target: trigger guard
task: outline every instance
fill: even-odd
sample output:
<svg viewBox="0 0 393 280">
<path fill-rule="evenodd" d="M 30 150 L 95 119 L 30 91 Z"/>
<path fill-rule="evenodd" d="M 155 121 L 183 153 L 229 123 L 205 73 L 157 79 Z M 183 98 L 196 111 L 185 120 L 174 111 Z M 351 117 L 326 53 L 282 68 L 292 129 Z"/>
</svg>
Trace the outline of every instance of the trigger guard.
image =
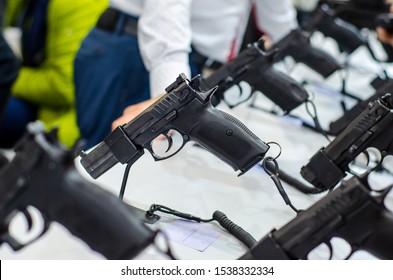
<svg viewBox="0 0 393 280">
<path fill-rule="evenodd" d="M 161 157 L 157 155 L 154 151 L 152 146 L 152 142 L 150 142 L 149 148 L 146 149 L 151 153 L 151 154 L 153 158 L 155 161 L 159 161 L 167 159 L 177 154 L 184 146 L 186 142 L 187 140 L 188 142 L 188 136 L 184 134 L 181 134 L 184 141 L 177 151 L 165 157 Z M 173 138 L 167 134 L 163 134 L 168 141 L 169 142 L 171 142 L 168 145 L 168 149 L 165 151 L 168 152 L 169 150 L 173 145 Z M 180 133 L 179 131 L 178 133 Z"/>
<path fill-rule="evenodd" d="M 22 244 L 12 237 L 9 233 L 5 234 L 1 237 L 1 241 L 8 244 L 14 251 L 17 251 L 22 249 L 28 244 Z"/>
<path fill-rule="evenodd" d="M 43 217 L 44 221 L 44 225 L 42 230 L 40 234 L 31 240 L 26 243 L 22 244 L 8 233 L 8 232 L 1 237 L 1 242 L 7 243 L 14 251 L 18 251 L 31 244 L 40 238 L 46 233 L 49 228 L 50 224 L 49 220 L 45 217 Z M 28 220 L 31 219 L 31 214 L 26 211 L 22 211 L 22 212 Z M 33 227 L 29 225 L 29 230 Z M 26 212 L 28 213 L 27 215 Z"/>
<path fill-rule="evenodd" d="M 227 98 L 225 98 L 226 95 L 224 94 L 224 99 L 223 99 L 226 105 L 231 109 L 237 106 L 243 102 L 239 102 L 241 101 L 234 103 L 236 104 L 230 104 L 232 103 L 228 102 Z M 239 100 L 242 95 L 243 95 L 243 91 L 240 85 L 240 84 L 236 83 L 238 84 L 233 85 L 236 86 L 239 90 L 238 98 Z"/>
<path fill-rule="evenodd" d="M 244 92 L 240 84 L 236 84 L 235 86 L 239 89 L 239 93 L 238 96 L 239 101 L 233 104 L 230 104 L 226 99 L 224 95 L 224 101 L 227 106 L 231 109 L 243 103 L 244 103 L 250 99 L 253 94 L 254 94 L 255 90 L 252 86 L 250 89 L 250 93 L 248 97 L 243 100 L 241 100 L 241 96 L 242 97 Z"/>
</svg>

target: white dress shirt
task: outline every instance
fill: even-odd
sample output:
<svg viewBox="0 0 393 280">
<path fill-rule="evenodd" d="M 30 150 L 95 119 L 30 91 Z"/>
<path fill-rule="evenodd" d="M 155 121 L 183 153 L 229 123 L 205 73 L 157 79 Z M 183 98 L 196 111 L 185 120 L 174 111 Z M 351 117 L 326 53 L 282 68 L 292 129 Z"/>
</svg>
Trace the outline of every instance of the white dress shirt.
<svg viewBox="0 0 393 280">
<path fill-rule="evenodd" d="M 165 88 L 174 81 L 180 73 L 184 73 L 191 79 L 188 58 L 192 46 L 199 52 L 209 58 L 222 62 L 226 62 L 238 54 L 250 11 L 251 2 L 254 2 L 256 9 L 257 23 L 260 28 L 270 35 L 274 42 L 293 29 L 297 27 L 295 10 L 289 0 L 193 0 L 110 0 L 112 6 L 132 15 L 139 16 L 138 31 L 138 41 L 144 63 L 150 74 L 151 95 L 156 96 L 163 93 Z"/>
</svg>

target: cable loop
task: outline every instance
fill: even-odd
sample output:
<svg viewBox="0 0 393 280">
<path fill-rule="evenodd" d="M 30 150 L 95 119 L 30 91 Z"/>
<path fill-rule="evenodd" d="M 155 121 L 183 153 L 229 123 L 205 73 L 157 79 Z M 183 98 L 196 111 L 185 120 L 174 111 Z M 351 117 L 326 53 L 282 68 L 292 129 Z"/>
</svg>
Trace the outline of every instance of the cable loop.
<svg viewBox="0 0 393 280">
<path fill-rule="evenodd" d="M 271 145 L 275 145 L 279 147 L 279 152 L 276 157 L 272 157 L 270 156 L 265 158 L 265 160 L 268 158 L 270 158 L 275 161 L 276 160 L 279 158 L 282 152 L 282 148 L 281 145 L 276 142 L 272 141 L 265 143 L 270 146 Z"/>
</svg>

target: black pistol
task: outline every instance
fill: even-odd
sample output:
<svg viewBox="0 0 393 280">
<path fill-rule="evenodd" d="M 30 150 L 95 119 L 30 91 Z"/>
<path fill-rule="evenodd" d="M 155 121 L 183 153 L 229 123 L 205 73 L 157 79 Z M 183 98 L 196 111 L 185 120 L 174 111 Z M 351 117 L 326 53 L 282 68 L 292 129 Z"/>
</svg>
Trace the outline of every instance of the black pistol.
<svg viewBox="0 0 393 280">
<path fill-rule="evenodd" d="M 288 113 L 305 102 L 308 98 L 308 94 L 304 88 L 295 80 L 279 71 L 273 69 L 273 58 L 276 52 L 264 52 L 264 40 L 260 40 L 251 44 L 232 60 L 228 62 L 215 71 L 210 75 L 201 79 L 200 84 L 202 89 L 209 90 L 215 86 L 219 86 L 212 97 L 212 103 L 215 107 L 222 100 L 230 107 L 234 107 L 248 100 L 254 92 L 258 91 L 262 93 L 274 103 L 282 109 L 284 113 Z M 227 89 L 237 85 L 240 91 L 239 96 L 240 101 L 230 102 L 226 95 Z M 251 90 L 249 96 L 245 98 L 240 86 L 240 82 L 246 82 L 251 86 Z"/>
<path fill-rule="evenodd" d="M 321 0 L 320 3 L 324 3 L 334 10 L 337 16 L 349 23 L 353 24 L 359 28 L 364 28 L 375 29 L 375 18 L 380 14 L 385 13 L 389 13 L 389 4 L 387 4 L 385 0 L 351 0 L 347 1 L 327 0 Z"/>
<path fill-rule="evenodd" d="M 384 0 L 352 0 L 346 1 L 328 0 L 324 0 L 320 3 L 326 3 L 329 7 L 335 11 L 336 16 L 353 25 L 360 29 L 366 28 L 374 31 L 378 24 L 382 23 L 376 20 L 380 14 L 388 14 L 390 11 L 390 5 Z M 393 62 L 393 47 L 388 43 L 384 43 L 380 42 L 386 54 L 387 58 L 385 62 Z"/>
<path fill-rule="evenodd" d="M 393 245 L 390 241 L 393 233 L 393 213 L 386 208 L 383 201 L 392 188 L 388 187 L 381 193 L 377 195 L 373 194 L 366 178 L 353 177 L 349 180 L 342 182 L 340 187 L 336 189 L 307 209 L 299 213 L 295 218 L 278 230 L 273 230 L 263 238 L 239 259 L 246 260 L 292 260 L 307 259 L 311 251 L 323 243 L 330 244 L 330 240 L 334 237 L 342 238 L 348 242 L 352 248 L 349 257 L 358 250 L 364 250 L 380 259 L 391 260 L 393 256 Z"/>
<path fill-rule="evenodd" d="M 368 44 L 367 38 L 360 31 L 356 26 L 352 24 L 337 17 L 335 11 L 326 4 L 323 4 L 318 6 L 318 7 L 311 17 L 306 23 L 303 29 L 309 32 L 319 31 L 325 36 L 334 39 L 337 43 L 341 51 L 345 52 L 350 54 L 360 47 Z"/>
<path fill-rule="evenodd" d="M 369 104 L 367 108 L 352 122 L 327 146 L 320 149 L 309 161 L 306 165 L 302 167 L 300 173 L 304 179 L 311 183 L 316 187 L 324 190 L 332 188 L 341 180 L 345 177 L 347 171 L 349 171 L 349 165 L 360 153 L 365 152 L 367 148 L 373 147 L 379 150 L 382 158 L 381 163 L 385 156 L 393 154 L 393 100 L 392 95 L 387 94 L 382 97 Z"/>
<path fill-rule="evenodd" d="M 302 63 L 306 65 L 313 70 L 321 75 L 322 77 L 327 78 L 333 73 L 341 68 L 341 66 L 337 60 L 331 55 L 325 51 L 321 49 L 315 47 L 311 45 L 310 38 L 310 33 L 303 30 L 299 28 L 293 30 L 279 41 L 271 47 L 277 50 L 274 60 L 276 61 L 281 61 L 284 57 L 289 56 L 293 58 L 297 63 Z"/>
<path fill-rule="evenodd" d="M 228 164 L 235 170 L 241 170 L 241 175 L 263 159 L 269 148 L 267 144 L 262 141 L 243 124 L 233 116 L 217 109 L 212 106 L 210 100 L 215 88 L 208 91 L 202 91 L 198 86 L 199 76 L 190 81 L 182 74 L 166 89 L 167 93 L 134 119 L 111 132 L 106 138 L 88 153 L 82 152 L 81 164 L 93 178 L 97 178 L 119 162 L 123 164 L 132 164 L 144 154 L 144 149 L 149 150 L 155 160 L 162 160 L 174 155 L 189 141 L 194 141 Z M 173 142 L 170 130 L 176 131 L 181 135 L 182 143 L 174 153 L 158 155 L 154 149 L 152 143 L 159 135 L 164 135 L 168 141 L 168 151 L 172 146 Z"/>
<path fill-rule="evenodd" d="M 134 257 L 154 241 L 155 233 L 145 226 L 134 215 L 134 211 L 113 194 L 82 178 L 75 167 L 73 153 L 61 146 L 54 135 L 55 131 L 44 133 L 42 124 L 38 122 L 29 124 L 27 135 L 15 146 L 15 155 L 11 162 L 0 169 L 0 244 L 7 243 L 13 250 L 19 250 L 33 242 L 43 235 L 53 221 L 62 224 L 69 232 L 83 241 L 93 250 L 101 254 L 108 259 L 130 259 Z M 34 221 L 31 216 L 28 207 L 33 207 L 39 210 L 44 223 L 41 234 L 26 244 L 22 244 L 12 236 L 9 230 L 10 223 L 16 214 L 21 213 L 25 215 L 30 230 Z"/>
</svg>

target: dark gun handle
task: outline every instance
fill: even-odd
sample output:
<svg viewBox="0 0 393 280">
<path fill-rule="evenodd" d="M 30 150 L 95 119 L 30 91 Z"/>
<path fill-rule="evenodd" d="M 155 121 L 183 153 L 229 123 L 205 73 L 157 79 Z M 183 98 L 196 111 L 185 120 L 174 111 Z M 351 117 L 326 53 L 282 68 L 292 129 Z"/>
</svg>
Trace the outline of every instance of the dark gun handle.
<svg viewBox="0 0 393 280">
<path fill-rule="evenodd" d="M 325 78 L 329 77 L 333 73 L 341 68 L 341 67 L 334 57 L 329 54 L 323 50 L 314 47 L 310 45 L 309 46 L 299 45 L 292 52 L 292 56 L 296 62 L 300 62 L 306 65 L 321 75 Z"/>
<path fill-rule="evenodd" d="M 213 154 L 231 166 L 235 170 L 241 170 L 242 172 L 239 176 L 244 173 L 256 164 L 261 161 L 268 150 L 269 146 L 261 140 L 253 133 L 241 122 L 231 115 L 217 109 L 208 104 L 206 109 L 201 110 L 200 105 L 190 106 L 186 109 L 184 113 L 191 116 L 198 116 L 198 118 L 193 117 L 190 121 L 185 118 L 177 118 L 186 121 L 195 122 L 195 119 L 199 120 L 187 133 L 191 140 L 196 142 L 208 150 Z M 177 123 L 173 123 L 182 127 L 189 127 L 189 124 Z M 198 102 L 196 100 L 192 102 Z"/>
<path fill-rule="evenodd" d="M 296 81 L 288 76 L 272 68 L 268 68 L 259 75 L 250 75 L 251 80 L 245 79 L 254 89 L 261 92 L 274 103 L 280 107 L 284 112 L 286 114 L 305 102 L 308 98 L 308 94 L 304 88 Z"/>
<path fill-rule="evenodd" d="M 366 39 L 362 35 L 360 31 L 353 25 L 339 18 L 332 18 L 328 24 L 323 23 L 319 26 L 319 30 L 326 36 L 334 39 L 337 43 L 343 52 L 350 54 L 357 49 L 362 46 L 367 44 Z"/>
<path fill-rule="evenodd" d="M 336 41 L 341 50 L 349 54 L 361 46 L 367 44 L 367 41 L 358 28 L 354 25 L 337 17 L 334 10 L 330 8 L 328 4 L 323 3 L 315 12 L 311 18 L 305 25 L 304 30 L 309 32 L 313 32 L 317 30 L 324 34 L 324 36 L 332 38 Z"/>
<path fill-rule="evenodd" d="M 129 259 L 134 257 L 146 247 L 154 241 L 155 234 L 141 223 L 141 221 L 134 216 L 132 211 L 117 197 L 105 190 L 83 179 L 75 169 L 73 167 L 65 173 L 62 182 L 56 182 L 61 184 L 59 188 L 53 191 L 53 197 L 49 203 L 51 208 L 47 213 L 50 219 L 58 222 L 64 226 L 74 235 L 82 240 L 95 251 L 99 252 L 108 259 Z"/>
<path fill-rule="evenodd" d="M 377 220 L 377 225 L 371 229 L 371 235 L 365 240 L 364 244 L 362 244 L 360 249 L 362 249 L 368 252 L 376 257 L 380 259 L 391 260 L 393 259 L 393 242 L 392 238 L 393 230 L 393 215 L 389 210 L 385 209 L 379 216 Z"/>
</svg>

